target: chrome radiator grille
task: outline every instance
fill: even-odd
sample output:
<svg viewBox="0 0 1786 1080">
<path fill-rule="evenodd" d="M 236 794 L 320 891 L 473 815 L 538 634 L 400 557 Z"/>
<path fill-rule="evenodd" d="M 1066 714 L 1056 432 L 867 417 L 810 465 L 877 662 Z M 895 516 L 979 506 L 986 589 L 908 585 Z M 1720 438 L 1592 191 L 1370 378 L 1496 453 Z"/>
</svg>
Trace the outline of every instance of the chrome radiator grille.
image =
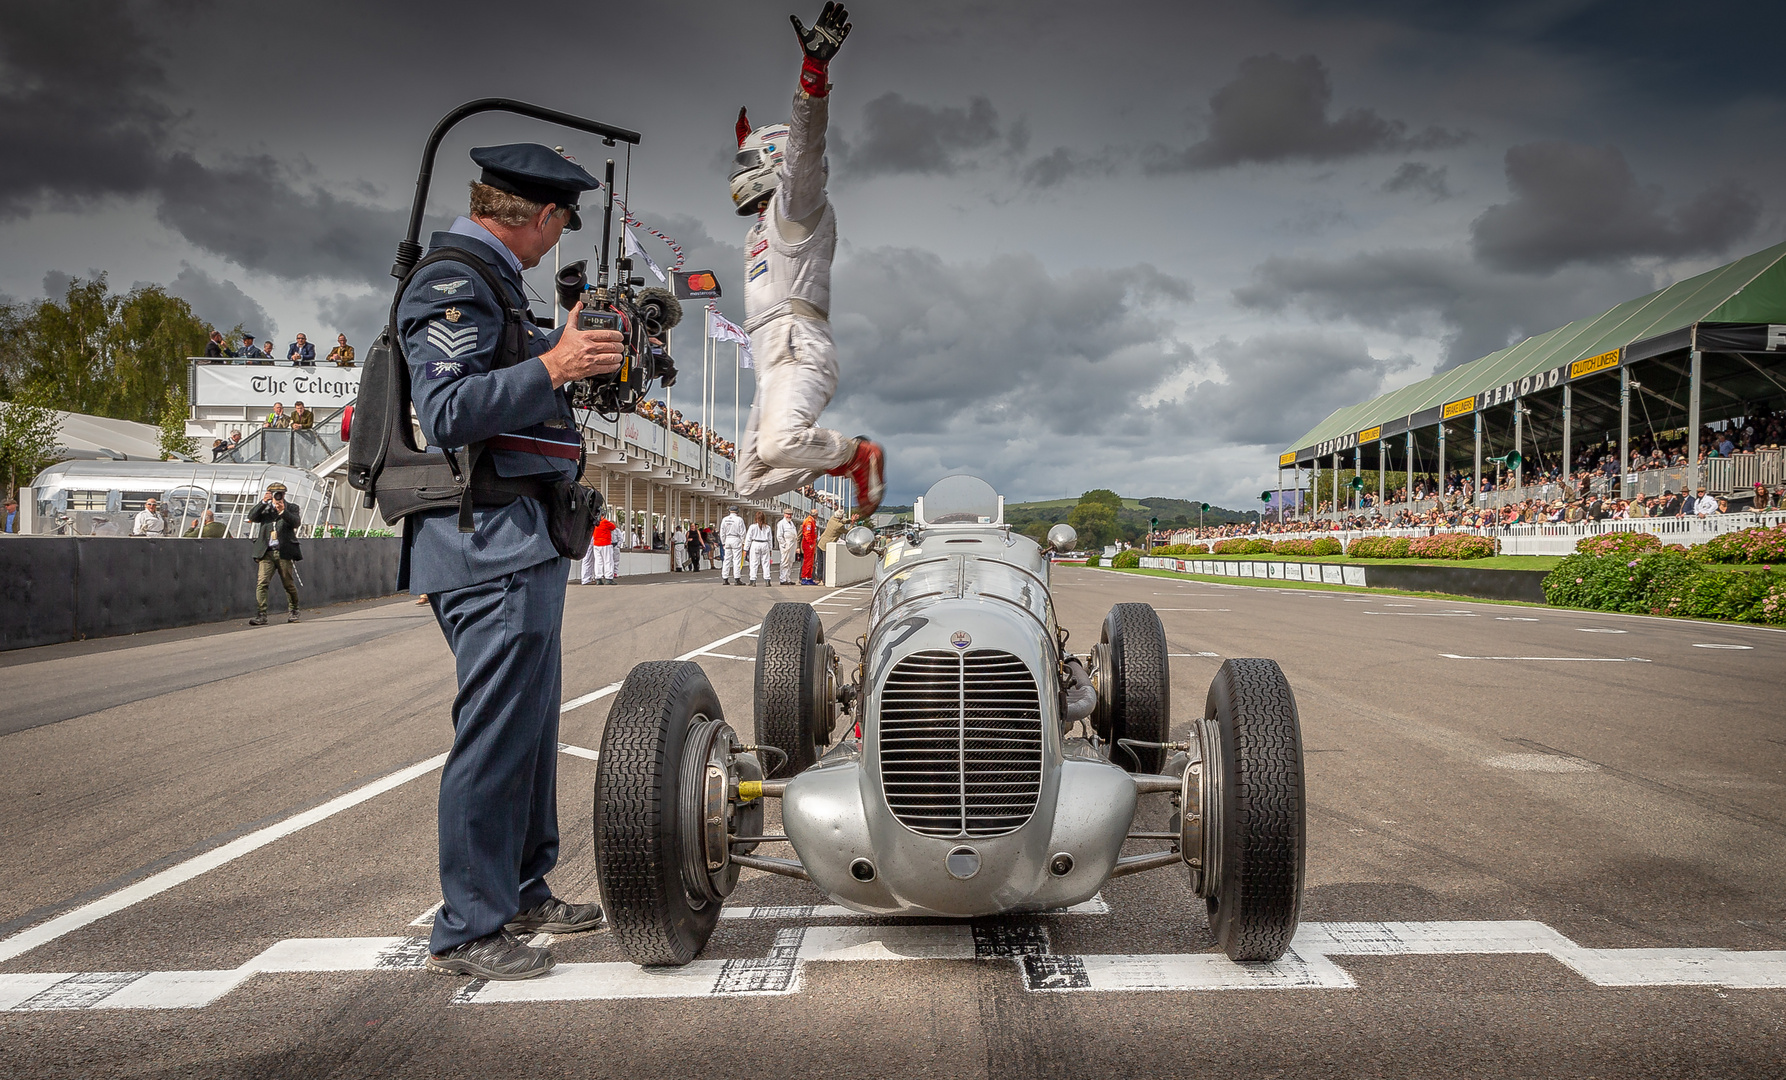
<svg viewBox="0 0 1786 1080">
<path fill-rule="evenodd" d="M 881 692 L 879 737 L 881 781 L 890 810 L 900 822 L 917 833 L 939 837 L 993 837 L 1014 832 L 1028 820 L 1038 803 L 1042 764 L 1042 719 L 1038 686 L 1025 664 L 1014 655 L 990 649 L 965 652 L 923 651 L 904 657 L 891 670 Z"/>
</svg>

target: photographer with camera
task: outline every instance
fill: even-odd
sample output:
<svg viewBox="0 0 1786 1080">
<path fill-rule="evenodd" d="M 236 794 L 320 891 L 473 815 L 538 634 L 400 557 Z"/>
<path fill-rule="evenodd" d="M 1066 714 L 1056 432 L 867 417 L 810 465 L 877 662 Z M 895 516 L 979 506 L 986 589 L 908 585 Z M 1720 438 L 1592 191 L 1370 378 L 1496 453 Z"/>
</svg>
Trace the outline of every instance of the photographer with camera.
<svg viewBox="0 0 1786 1080">
<path fill-rule="evenodd" d="M 286 485 L 276 482 L 269 485 L 261 500 L 248 511 L 247 521 L 258 526 L 253 557 L 257 563 L 257 615 L 248 621 L 251 626 L 262 626 L 268 623 L 269 586 L 275 573 L 280 577 L 288 598 L 288 622 L 299 621 L 299 600 L 294 564 L 302 558 L 296 532 L 302 520 L 297 504 L 286 502 Z"/>
<path fill-rule="evenodd" d="M 554 964 L 549 951 L 526 945 L 517 934 L 585 932 L 601 925 L 601 908 L 555 898 L 545 879 L 559 858 L 555 779 L 561 684 L 561 622 L 568 575 L 540 498 L 513 493 L 507 498 L 467 499 L 459 509 L 428 509 L 405 517 L 402 585 L 426 596 L 455 658 L 459 690 L 453 706 L 454 744 L 442 774 L 437 815 L 442 901 L 431 932 L 429 970 L 486 979 L 516 979 L 544 975 Z M 583 169 L 542 144 L 512 144 L 471 150 L 483 174 L 471 185 L 470 212 L 430 238 L 429 251 L 400 294 L 395 320 L 420 430 L 433 448 L 483 448 L 469 457 L 472 484 L 489 469 L 497 479 L 569 482 L 581 473 L 582 443 L 564 385 L 618 369 L 621 362 L 621 334 L 577 329 L 574 315 L 560 332 L 547 334 L 528 320 L 521 272 L 538 264 L 566 229 L 579 229 L 578 197 L 601 185 Z"/>
<path fill-rule="evenodd" d="M 865 437 L 850 438 L 815 424 L 837 388 L 838 367 L 829 319 L 831 266 L 837 239 L 836 217 L 826 194 L 828 171 L 824 156 L 828 113 L 828 65 L 851 30 L 845 7 L 828 1 L 812 28 L 790 15 L 804 54 L 790 124 L 751 128 L 744 108 L 736 121 L 737 148 L 730 191 L 739 215 L 757 218 L 746 239 L 745 321 L 756 363 L 756 392 L 739 450 L 736 487 L 748 499 L 804 488 L 823 475 L 849 476 L 856 489 L 860 517 L 874 513 L 884 495 L 884 451 Z"/>
</svg>

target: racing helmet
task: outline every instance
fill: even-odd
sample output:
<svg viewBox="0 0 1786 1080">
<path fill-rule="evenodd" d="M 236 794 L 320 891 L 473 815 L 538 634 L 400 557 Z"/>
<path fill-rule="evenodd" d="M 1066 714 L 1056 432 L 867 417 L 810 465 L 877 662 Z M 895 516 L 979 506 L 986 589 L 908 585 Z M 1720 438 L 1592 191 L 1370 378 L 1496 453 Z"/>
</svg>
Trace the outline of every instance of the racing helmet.
<svg viewBox="0 0 1786 1080">
<path fill-rule="evenodd" d="M 750 216 L 755 213 L 757 203 L 777 187 L 789 131 L 788 124 L 774 124 L 750 130 L 745 112 L 741 109 L 737 125 L 738 148 L 729 178 L 732 198 L 739 216 Z"/>
</svg>

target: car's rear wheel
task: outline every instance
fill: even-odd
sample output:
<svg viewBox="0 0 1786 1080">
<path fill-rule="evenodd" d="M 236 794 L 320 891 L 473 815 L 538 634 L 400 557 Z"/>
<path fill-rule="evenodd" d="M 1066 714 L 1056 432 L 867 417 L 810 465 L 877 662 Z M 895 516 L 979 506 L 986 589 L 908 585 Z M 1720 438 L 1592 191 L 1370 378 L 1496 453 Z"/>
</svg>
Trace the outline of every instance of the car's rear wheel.
<svg viewBox="0 0 1786 1080">
<path fill-rule="evenodd" d="M 831 648 L 826 641 L 822 622 L 810 604 L 788 602 L 774 604 L 759 629 L 754 701 L 755 736 L 758 744 L 773 747 L 788 757 L 785 762 L 763 762 L 770 778 L 790 777 L 815 763 L 820 752 L 829 744 L 836 713 L 836 691 Z"/>
<path fill-rule="evenodd" d="M 1277 662 L 1267 659 L 1250 658 L 1225 660 L 1210 686 L 1201 731 L 1201 806 L 1180 808 L 1185 814 L 1197 808 L 1202 815 L 1201 872 L 1192 874 L 1206 900 L 1211 928 L 1226 954 L 1235 961 L 1275 961 L 1287 950 L 1297 925 L 1304 872 L 1306 832 L 1304 778 L 1299 722 L 1293 693 Z"/>
<path fill-rule="evenodd" d="M 601 743 L 594 793 L 594 840 L 599 883 L 613 934 L 630 960 L 641 965 L 684 965 L 702 950 L 715 927 L 722 897 L 736 880 L 735 864 L 707 876 L 699 810 L 705 769 L 713 743 L 727 732 L 719 700 L 699 665 L 685 661 L 657 661 L 640 664 L 630 671 L 610 711 Z"/>
<path fill-rule="evenodd" d="M 1099 697 L 1092 721 L 1099 736 L 1111 743 L 1111 760 L 1132 772 L 1157 773 L 1163 765 L 1166 752 L 1160 748 L 1116 745 L 1119 738 L 1151 743 L 1166 743 L 1170 728 L 1170 688 L 1167 649 L 1163 625 L 1151 605 L 1143 603 L 1115 604 L 1106 618 L 1093 660 Z"/>
</svg>

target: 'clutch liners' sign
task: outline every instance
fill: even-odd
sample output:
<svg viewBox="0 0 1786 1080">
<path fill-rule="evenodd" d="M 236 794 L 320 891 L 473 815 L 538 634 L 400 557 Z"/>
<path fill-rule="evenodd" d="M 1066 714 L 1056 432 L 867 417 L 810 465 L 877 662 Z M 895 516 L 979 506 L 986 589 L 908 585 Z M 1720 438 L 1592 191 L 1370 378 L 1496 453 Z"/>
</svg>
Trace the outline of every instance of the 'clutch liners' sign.
<svg viewBox="0 0 1786 1080">
<path fill-rule="evenodd" d="M 1359 432 L 1357 437 L 1360 444 L 1376 441 L 1380 438 L 1382 429 L 1380 425 L 1375 427 Z"/>
<path fill-rule="evenodd" d="M 1620 360 L 1621 350 L 1615 349 L 1595 356 L 1575 361 L 1569 368 L 1569 378 L 1573 379 L 1618 366 Z"/>
</svg>

